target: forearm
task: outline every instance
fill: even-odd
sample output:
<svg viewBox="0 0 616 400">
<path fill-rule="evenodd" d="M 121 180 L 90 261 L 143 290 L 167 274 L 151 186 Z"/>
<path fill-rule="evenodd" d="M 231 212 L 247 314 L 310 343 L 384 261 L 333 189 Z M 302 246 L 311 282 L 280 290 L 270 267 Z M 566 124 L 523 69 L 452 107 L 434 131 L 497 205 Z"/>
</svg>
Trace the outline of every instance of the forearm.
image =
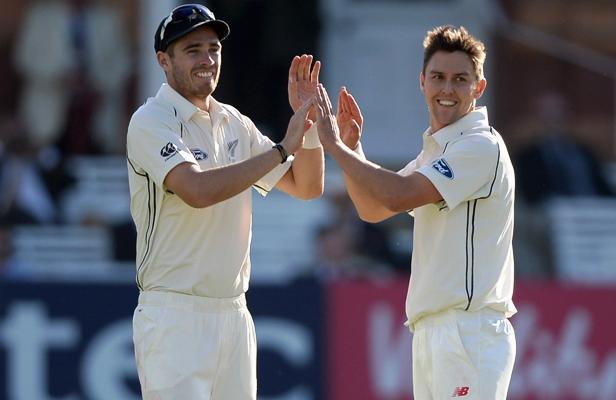
<svg viewBox="0 0 616 400">
<path fill-rule="evenodd" d="M 370 192 L 365 189 L 362 185 L 354 181 L 348 174 L 343 171 L 343 175 L 348 193 L 355 207 L 360 218 L 367 222 L 380 222 L 390 217 L 395 214 L 382 205 L 378 200 L 372 196 Z M 362 160 L 366 161 L 365 157 L 361 148 L 361 144 L 358 144 L 358 148 L 354 151 Z"/>
<path fill-rule="evenodd" d="M 257 181 L 282 162 L 280 154 L 276 149 L 272 149 L 242 162 L 223 167 L 206 170 L 200 170 L 197 165 L 192 164 L 187 168 L 183 168 L 178 171 L 172 170 L 169 174 L 165 182 L 169 189 L 179 195 L 185 202 L 193 207 L 200 208 L 207 207 L 228 199 L 248 189 Z"/>
<path fill-rule="evenodd" d="M 362 156 L 348 147 L 357 143 L 361 135 L 362 117 L 357 105 L 353 98 L 343 90 L 339 98 L 339 114 L 334 118 L 331 102 L 324 87 L 320 83 L 317 87 L 317 94 L 315 98 L 318 117 L 317 121 L 320 140 L 327 152 L 333 157 L 344 173 L 350 195 L 362 219 L 376 222 L 394 214 L 418 207 L 442 199 L 438 191 L 429 179 L 418 173 L 412 173 L 406 177 L 383 168 L 367 160 Z"/>
<path fill-rule="evenodd" d="M 349 149 L 343 145 L 337 145 L 329 153 L 338 164 L 344 173 L 347 188 L 360 216 L 369 220 L 381 220 L 398 212 L 396 205 L 398 201 L 398 196 L 403 185 L 403 179 L 399 175 L 365 159 L 362 155 Z"/>
<path fill-rule="evenodd" d="M 311 149 L 300 149 L 296 154 L 291 168 L 293 187 L 292 192 L 288 193 L 295 197 L 303 199 L 309 199 L 318 197 L 323 193 L 324 185 L 324 156 L 322 147 Z"/>
<path fill-rule="evenodd" d="M 298 199 L 307 200 L 318 197 L 323 194 L 324 184 L 324 157 L 322 147 L 311 149 L 301 149 L 296 152 L 294 160 L 291 167 L 276 185 L 276 188 Z"/>
</svg>

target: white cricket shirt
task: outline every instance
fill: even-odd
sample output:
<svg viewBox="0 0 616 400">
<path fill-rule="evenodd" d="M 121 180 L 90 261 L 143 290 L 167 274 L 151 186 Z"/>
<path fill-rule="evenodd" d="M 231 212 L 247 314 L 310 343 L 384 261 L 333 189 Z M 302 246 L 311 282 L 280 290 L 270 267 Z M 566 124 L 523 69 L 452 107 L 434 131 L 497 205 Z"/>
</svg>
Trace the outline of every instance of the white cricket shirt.
<svg viewBox="0 0 616 400">
<path fill-rule="evenodd" d="M 481 106 L 454 123 L 443 128 L 431 135 L 429 129 L 423 134 L 423 149 L 419 156 L 400 171 L 401 176 L 415 171 L 427 177 L 445 199 L 437 204 L 429 204 L 415 209 L 412 214 L 415 218 L 411 277 L 407 295 L 406 310 L 408 320 L 411 325 L 422 317 L 449 309 L 456 309 L 474 311 L 487 307 L 504 313 L 508 317 L 517 312 L 512 300 L 514 277 L 514 267 L 512 247 L 515 180 L 513 168 L 505 145 L 500 135 L 489 126 L 487 109 Z"/>
<path fill-rule="evenodd" d="M 183 97 L 167 84 L 163 84 L 155 97 L 150 99 L 132 115 L 127 136 L 127 158 L 131 199 L 131 213 L 137 228 L 137 285 L 141 291 L 165 291 L 220 298 L 236 296 L 248 290 L 250 271 L 250 250 L 252 218 L 252 197 L 249 189 L 227 200 L 206 208 L 192 208 L 162 185 L 169 171 L 180 163 L 187 162 L 198 164 L 204 170 L 236 163 L 270 150 L 274 143 L 259 132 L 251 120 L 230 106 L 211 99 L 209 113 L 202 111 Z M 264 195 L 273 188 L 290 166 L 290 161 L 275 168 L 253 186 Z"/>
</svg>

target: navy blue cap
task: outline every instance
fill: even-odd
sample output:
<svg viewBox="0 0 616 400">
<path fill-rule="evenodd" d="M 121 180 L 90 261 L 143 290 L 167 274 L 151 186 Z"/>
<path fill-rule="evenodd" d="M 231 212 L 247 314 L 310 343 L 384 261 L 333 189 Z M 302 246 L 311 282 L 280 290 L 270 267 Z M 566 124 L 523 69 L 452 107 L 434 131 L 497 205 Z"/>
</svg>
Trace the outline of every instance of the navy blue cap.
<svg viewBox="0 0 616 400">
<path fill-rule="evenodd" d="M 230 33 L 230 29 L 227 23 L 221 20 L 216 19 L 213 12 L 203 5 L 197 4 L 184 4 L 173 9 L 169 15 L 161 21 L 156 31 L 154 47 L 156 52 L 161 51 L 165 51 L 172 42 L 187 34 L 200 26 L 211 26 L 218 35 L 220 41 L 224 40 Z"/>
</svg>

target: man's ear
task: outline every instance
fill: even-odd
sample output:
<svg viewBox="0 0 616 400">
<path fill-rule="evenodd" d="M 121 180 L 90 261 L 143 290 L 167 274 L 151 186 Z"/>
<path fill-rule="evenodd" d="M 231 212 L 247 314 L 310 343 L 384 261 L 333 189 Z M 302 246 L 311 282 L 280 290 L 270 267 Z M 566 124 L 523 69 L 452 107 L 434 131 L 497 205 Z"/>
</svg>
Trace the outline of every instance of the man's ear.
<svg viewBox="0 0 616 400">
<path fill-rule="evenodd" d="M 421 93 L 425 93 L 425 77 L 423 73 L 424 72 L 420 72 L 419 79 Z"/>
<path fill-rule="evenodd" d="M 478 82 L 475 88 L 475 92 L 474 96 L 475 100 L 479 99 L 483 94 L 487 86 L 487 81 L 484 77 L 478 81 Z"/>
<path fill-rule="evenodd" d="M 170 59 L 169 55 L 165 52 L 160 51 L 156 53 L 158 63 L 165 72 L 169 71 L 170 65 Z"/>
</svg>

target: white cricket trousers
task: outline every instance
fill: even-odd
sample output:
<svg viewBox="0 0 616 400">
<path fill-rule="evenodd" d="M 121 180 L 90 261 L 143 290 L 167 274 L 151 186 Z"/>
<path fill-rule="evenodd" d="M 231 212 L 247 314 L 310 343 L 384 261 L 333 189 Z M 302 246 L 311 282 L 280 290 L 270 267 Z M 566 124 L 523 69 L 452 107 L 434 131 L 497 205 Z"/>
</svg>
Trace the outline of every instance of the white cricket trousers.
<svg viewBox="0 0 616 400">
<path fill-rule="evenodd" d="M 150 291 L 140 293 L 138 305 L 133 315 L 133 338 L 138 372 L 143 400 L 255 400 L 257 388 L 256 371 L 256 338 L 253 320 L 247 308 L 244 294 L 234 298 L 208 298 L 175 293 Z"/>
<path fill-rule="evenodd" d="M 441 400 L 448 399 L 473 400 L 506 400 L 508 388 L 514 364 L 516 351 L 515 334 L 512 326 L 504 314 L 487 308 L 476 312 L 468 312 L 461 310 L 449 310 L 422 318 L 414 324 L 414 333 L 412 346 L 413 356 L 413 391 L 415 400 Z"/>
</svg>

